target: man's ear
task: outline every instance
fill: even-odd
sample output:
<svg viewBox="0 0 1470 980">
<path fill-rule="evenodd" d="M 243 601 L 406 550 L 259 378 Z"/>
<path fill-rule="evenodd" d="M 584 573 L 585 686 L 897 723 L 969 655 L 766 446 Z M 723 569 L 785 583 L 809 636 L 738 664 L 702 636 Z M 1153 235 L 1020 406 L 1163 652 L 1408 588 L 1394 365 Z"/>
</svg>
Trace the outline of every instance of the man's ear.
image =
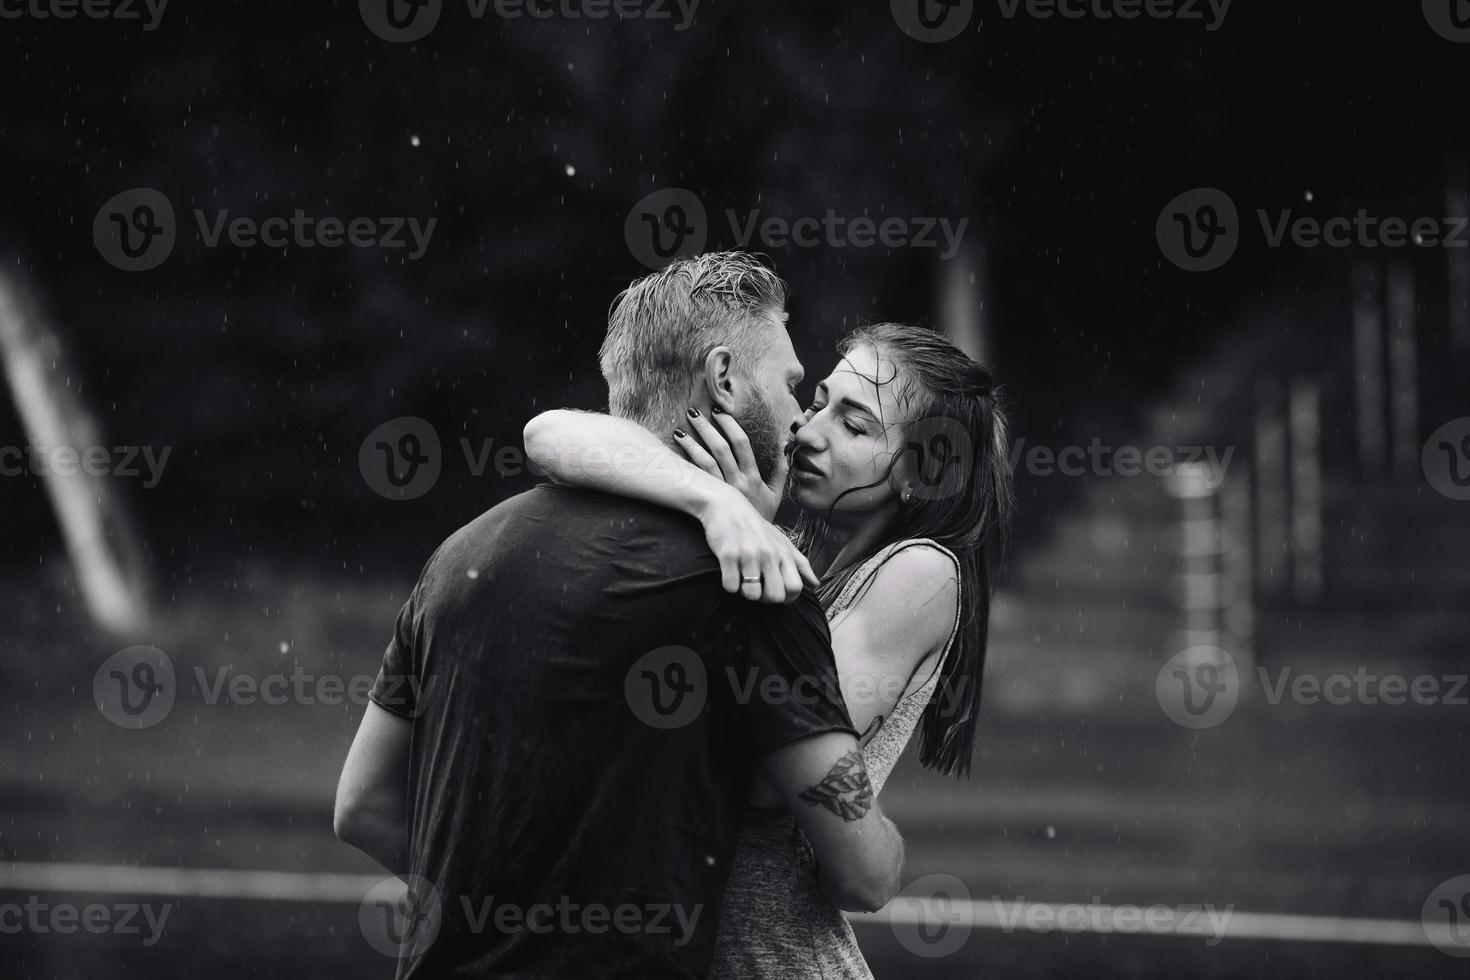
<svg viewBox="0 0 1470 980">
<path fill-rule="evenodd" d="M 737 398 L 734 388 L 733 355 L 729 347 L 717 346 L 706 355 L 704 366 L 704 376 L 705 394 L 709 399 L 711 406 L 716 406 L 733 415 L 735 414 Z"/>
</svg>

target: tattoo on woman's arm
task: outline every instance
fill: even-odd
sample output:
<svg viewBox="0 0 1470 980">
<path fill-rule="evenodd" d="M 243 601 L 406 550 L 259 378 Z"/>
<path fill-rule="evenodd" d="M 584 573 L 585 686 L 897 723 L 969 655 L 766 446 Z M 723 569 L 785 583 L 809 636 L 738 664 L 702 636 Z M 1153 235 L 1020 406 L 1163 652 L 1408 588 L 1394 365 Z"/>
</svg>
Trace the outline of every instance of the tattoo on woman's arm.
<svg viewBox="0 0 1470 980">
<path fill-rule="evenodd" d="M 847 821 L 861 820 L 872 807 L 873 791 L 860 751 L 854 750 L 843 756 L 820 782 L 801 792 L 799 798 L 812 805 L 823 806 Z"/>
</svg>

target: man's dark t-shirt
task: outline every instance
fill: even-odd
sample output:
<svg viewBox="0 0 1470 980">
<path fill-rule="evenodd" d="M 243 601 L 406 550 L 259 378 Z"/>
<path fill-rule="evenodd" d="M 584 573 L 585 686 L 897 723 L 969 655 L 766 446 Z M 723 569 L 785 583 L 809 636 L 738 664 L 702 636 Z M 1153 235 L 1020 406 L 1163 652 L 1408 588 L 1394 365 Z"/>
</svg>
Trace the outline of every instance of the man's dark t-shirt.
<svg viewBox="0 0 1470 980">
<path fill-rule="evenodd" d="M 698 978 L 707 974 L 743 799 L 760 756 L 820 731 L 854 731 L 838 690 L 826 617 L 810 590 L 792 605 L 756 604 L 722 591 L 718 566 L 695 520 L 633 501 L 547 483 L 504 502 L 453 534 L 433 555 L 401 612 L 372 694 L 375 704 L 413 721 L 409 784 L 411 869 L 417 927 L 400 960 L 399 977 Z"/>
</svg>

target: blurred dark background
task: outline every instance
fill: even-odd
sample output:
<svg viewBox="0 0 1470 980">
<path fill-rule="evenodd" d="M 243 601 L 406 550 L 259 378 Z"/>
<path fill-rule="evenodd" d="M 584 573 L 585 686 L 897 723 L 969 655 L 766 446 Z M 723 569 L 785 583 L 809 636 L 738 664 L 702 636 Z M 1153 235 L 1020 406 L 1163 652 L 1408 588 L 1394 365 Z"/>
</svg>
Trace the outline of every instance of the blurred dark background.
<svg viewBox="0 0 1470 980">
<path fill-rule="evenodd" d="M 611 297 L 643 270 L 623 242 L 623 218 L 641 197 L 664 186 L 688 186 L 717 213 L 963 215 L 988 250 L 996 365 L 1015 394 L 1022 432 L 1065 432 L 1098 411 L 1134 420 L 1179 364 L 1223 332 L 1239 309 L 1265 295 L 1295 295 L 1332 276 L 1334 255 L 1264 247 L 1258 235 L 1212 276 L 1186 275 L 1162 258 L 1153 221 L 1166 200 L 1193 186 L 1222 186 L 1241 206 L 1319 215 L 1422 206 L 1442 190 L 1445 153 L 1466 139 L 1455 103 L 1467 50 L 1433 34 L 1414 4 L 1345 10 L 1340 4 L 1235 5 L 1219 31 L 1173 21 L 1006 20 L 981 8 L 972 34 L 941 45 L 907 39 L 881 3 L 804 8 L 704 0 L 687 31 L 651 21 L 471 21 L 458 3 L 421 44 L 389 44 L 367 31 L 352 4 L 174 3 L 154 31 L 108 21 L 8 21 L 4 29 L 6 246 L 69 337 L 78 377 L 116 442 L 177 446 L 173 470 L 139 505 L 151 536 L 184 562 L 205 562 L 254 546 L 329 565 L 432 546 L 444 533 L 523 485 L 451 472 L 423 506 L 394 508 L 368 490 L 350 465 L 361 439 L 377 420 L 419 414 L 449 433 L 515 443 L 526 419 L 543 406 L 603 404 L 595 357 Z M 873 249 L 764 249 L 792 286 L 793 337 L 814 372 L 852 324 L 877 317 L 934 323 L 934 251 Z M 264 218 L 301 207 L 311 215 L 437 217 L 424 259 L 372 249 L 203 249 L 192 232 L 191 208 Z M 88 229 L 102 202 L 135 185 L 161 189 L 180 212 L 181 244 L 160 269 L 133 275 L 101 263 Z M 16 527 L 7 544 L 22 561 L 55 536 L 35 485 L 8 479 L 0 487 Z M 715 215 L 709 248 L 737 245 Z"/>
<path fill-rule="evenodd" d="M 324 671 L 370 673 L 419 565 L 446 534 L 536 479 L 470 471 L 457 441 L 518 447 L 522 425 L 542 408 L 606 405 L 595 357 L 612 297 L 645 269 L 623 234 L 630 209 L 655 190 L 689 188 L 709 209 L 709 249 L 737 247 L 723 214 L 968 217 L 967 248 L 955 265 L 928 248 L 755 247 L 791 283 L 791 332 L 811 386 L 830 369 L 839 338 L 860 322 L 891 318 L 954 330 L 947 291 L 975 299 L 972 333 L 1011 393 L 1014 434 L 1032 444 L 1234 445 L 1245 474 L 1248 616 L 1179 598 L 1181 496 L 1157 480 L 1070 479 L 1019 470 L 1021 536 L 1000 600 L 978 779 L 960 789 L 911 769 L 893 792 L 909 794 L 917 871 L 954 870 L 975 892 L 1060 900 L 1236 902 L 1243 909 L 1413 921 L 1433 886 L 1470 868 L 1453 829 L 1470 811 L 1454 762 L 1465 750 L 1464 710 L 1311 712 L 1247 700 L 1235 721 L 1209 733 L 1171 726 L 1153 699 L 1157 670 L 1185 642 L 1214 635 L 1248 664 L 1386 665 L 1441 675 L 1464 665 L 1466 505 L 1435 494 L 1418 469 L 1418 443 L 1469 408 L 1451 250 L 1268 247 L 1254 214 L 1446 216 L 1468 140 L 1462 105 L 1470 46 L 1437 35 L 1419 4 L 1234 4 L 1217 31 L 1199 21 L 1006 18 L 982 2 L 965 34 L 941 44 L 907 38 L 885 2 L 814 5 L 701 0 L 686 31 L 673 21 L 470 18 L 456 1 L 423 41 L 391 44 L 368 29 L 355 3 L 171 2 L 156 30 L 113 20 L 0 19 L 0 260 L 35 318 L 50 384 L 95 421 L 103 445 L 172 447 L 161 481 L 111 480 L 114 526 L 133 535 L 121 561 L 151 608 L 147 628 L 119 634 L 89 621 L 52 501 L 34 474 L 0 478 L 9 631 L 0 664 L 8 692 L 6 861 L 370 872 L 329 835 L 330 792 L 361 709 L 191 707 L 152 731 L 118 732 L 86 698 L 97 664 L 130 641 L 161 646 L 180 662 L 258 671 L 292 659 Z M 163 955 L 20 936 L 22 975 L 160 975 L 175 966 L 266 976 L 311 946 L 312 976 L 388 974 L 379 955 L 353 944 L 353 906 L 294 904 L 284 918 L 250 903 L 204 899 Z M 1241 942 L 1180 957 L 1176 940 L 985 934 L 985 960 L 926 961 L 924 969 L 1035 975 L 1451 975 L 1464 961 L 1420 945 Z M 377 248 L 203 248 L 193 209 L 237 215 L 407 216 L 438 221 L 423 258 Z M 1388 365 L 1378 398 L 1413 397 L 1413 467 L 1388 435 L 1363 459 L 1362 303 L 1417 314 L 1408 334 L 1415 374 L 1408 397 Z M 104 201 L 137 186 L 162 191 L 178 211 L 179 243 L 160 268 L 130 273 L 102 259 L 91 230 Z M 1222 188 L 1240 209 L 1241 245 L 1226 265 L 1186 273 L 1162 254 L 1154 223 L 1169 200 L 1194 187 Z M 386 500 L 363 479 L 357 452 L 371 429 L 401 415 L 427 418 L 444 442 L 443 476 L 416 500 Z M 1271 538 L 1276 493 L 1316 516 L 1316 543 Z M 7 445 L 31 439 L 13 390 L 0 409 Z M 1297 440 L 1275 470 L 1272 431 L 1316 432 L 1309 462 Z M 1416 288 L 1404 307 L 1391 297 L 1406 275 Z"/>
</svg>

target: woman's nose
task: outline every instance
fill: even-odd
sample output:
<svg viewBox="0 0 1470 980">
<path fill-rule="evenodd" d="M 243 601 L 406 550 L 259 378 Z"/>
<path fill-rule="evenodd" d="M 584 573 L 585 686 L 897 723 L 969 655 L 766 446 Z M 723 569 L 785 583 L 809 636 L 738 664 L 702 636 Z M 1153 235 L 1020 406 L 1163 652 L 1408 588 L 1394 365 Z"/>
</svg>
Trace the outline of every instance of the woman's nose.
<svg viewBox="0 0 1470 980">
<path fill-rule="evenodd" d="M 792 429 L 797 445 L 809 449 L 821 451 L 821 442 L 817 427 L 810 424 L 811 420 L 809 416 L 804 416 L 798 421 L 793 423 Z"/>
</svg>

